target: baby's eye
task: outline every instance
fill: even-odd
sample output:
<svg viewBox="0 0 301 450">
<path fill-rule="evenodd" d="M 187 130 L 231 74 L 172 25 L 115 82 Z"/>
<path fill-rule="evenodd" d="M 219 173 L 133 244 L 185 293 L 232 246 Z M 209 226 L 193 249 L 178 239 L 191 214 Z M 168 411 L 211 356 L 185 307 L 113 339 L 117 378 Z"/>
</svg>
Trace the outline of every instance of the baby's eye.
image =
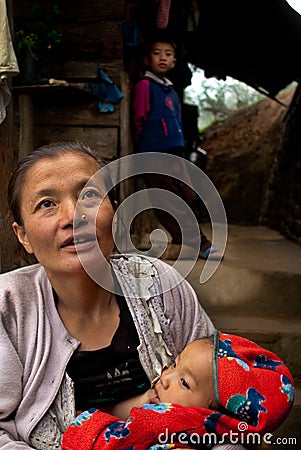
<svg viewBox="0 0 301 450">
<path fill-rule="evenodd" d="M 54 204 L 51 200 L 44 200 L 42 201 L 38 204 L 37 209 L 41 209 L 48 208 L 55 205 Z"/>
<path fill-rule="evenodd" d="M 181 378 L 181 382 L 182 384 L 185 388 L 190 390 L 190 387 L 186 380 L 183 378 Z"/>
<path fill-rule="evenodd" d="M 176 361 L 175 361 L 171 364 L 173 368 L 176 368 Z"/>
</svg>

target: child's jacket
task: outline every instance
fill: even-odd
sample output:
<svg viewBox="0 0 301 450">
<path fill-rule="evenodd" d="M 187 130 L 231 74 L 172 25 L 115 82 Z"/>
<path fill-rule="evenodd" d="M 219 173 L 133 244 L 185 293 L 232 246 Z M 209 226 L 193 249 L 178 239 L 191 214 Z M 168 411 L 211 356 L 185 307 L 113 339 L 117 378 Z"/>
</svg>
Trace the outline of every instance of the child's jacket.
<svg viewBox="0 0 301 450">
<path fill-rule="evenodd" d="M 152 78 L 146 76 L 136 84 L 133 106 L 134 136 L 136 151 L 141 152 L 159 151 L 163 152 L 176 147 L 184 147 L 184 141 L 181 118 L 181 109 L 178 95 L 171 85 L 167 85 L 156 81 Z"/>
</svg>

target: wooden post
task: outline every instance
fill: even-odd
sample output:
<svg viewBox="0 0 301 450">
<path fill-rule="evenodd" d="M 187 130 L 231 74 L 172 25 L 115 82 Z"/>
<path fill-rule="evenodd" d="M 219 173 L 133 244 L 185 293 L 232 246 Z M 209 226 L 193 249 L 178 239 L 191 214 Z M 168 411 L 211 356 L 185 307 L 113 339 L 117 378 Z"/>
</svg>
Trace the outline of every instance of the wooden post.
<svg viewBox="0 0 301 450">
<path fill-rule="evenodd" d="M 7 187 L 10 176 L 15 164 L 14 138 L 13 119 L 13 102 L 11 100 L 6 108 L 6 116 L 4 120 L 0 125 L 0 271 L 3 272 L 11 269 L 17 266 L 20 260 L 17 254 L 16 240 L 13 234 L 9 218 L 8 217 L 7 192 Z M 12 4 L 11 0 L 6 0 L 8 21 L 12 25 Z M 11 92 L 11 80 L 8 78 L 8 85 Z"/>
<path fill-rule="evenodd" d="M 6 109 L 6 118 L 0 125 L 0 205 L 0 271 L 3 272 L 11 269 L 17 266 L 20 260 L 17 251 L 16 240 L 11 227 L 11 221 L 8 216 L 7 193 L 7 187 L 15 162 L 15 154 L 13 146 L 13 138 L 14 134 L 13 129 L 13 105 L 11 100 Z"/>
<path fill-rule="evenodd" d="M 124 97 L 121 101 L 120 112 L 120 157 L 126 156 L 133 153 L 133 146 L 131 134 L 130 105 L 130 95 L 129 80 L 128 76 L 125 72 L 121 72 L 120 80 L 121 86 L 121 91 Z M 123 200 L 133 192 L 133 181 L 127 180 L 122 183 L 120 195 Z"/>
<path fill-rule="evenodd" d="M 131 155 L 133 152 L 133 143 L 131 129 L 131 97 L 130 92 L 129 77 L 125 72 L 121 72 L 121 90 L 124 96 L 121 103 L 120 114 L 120 157 Z M 120 197 L 121 201 L 133 194 L 135 190 L 135 180 L 129 178 L 122 182 L 120 190 Z M 133 233 L 132 238 L 136 244 L 141 241 L 140 231 L 136 230 Z"/>
<path fill-rule="evenodd" d="M 121 72 L 120 80 L 121 86 L 121 91 L 124 97 L 121 102 L 120 111 L 120 155 L 121 157 L 132 153 L 132 145 L 130 125 L 131 121 L 130 120 L 130 92 L 128 75 L 124 72 Z"/>
<path fill-rule="evenodd" d="M 19 96 L 19 101 L 20 123 L 19 148 L 19 160 L 23 158 L 33 150 L 34 146 L 34 119 L 33 104 L 31 95 L 23 94 Z"/>
</svg>

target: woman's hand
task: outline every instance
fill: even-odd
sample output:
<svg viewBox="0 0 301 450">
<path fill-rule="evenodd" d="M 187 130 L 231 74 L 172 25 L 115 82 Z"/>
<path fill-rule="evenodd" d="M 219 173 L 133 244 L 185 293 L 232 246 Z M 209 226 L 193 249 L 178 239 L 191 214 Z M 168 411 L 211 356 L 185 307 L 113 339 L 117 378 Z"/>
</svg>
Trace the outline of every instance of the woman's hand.
<svg viewBox="0 0 301 450">
<path fill-rule="evenodd" d="M 103 411 L 113 415 L 123 420 L 127 419 L 130 413 L 130 410 L 134 407 L 136 407 L 146 403 L 150 403 L 155 396 L 155 392 L 153 389 L 149 389 L 149 390 L 142 394 L 140 394 L 113 405 L 108 406 L 100 409 Z"/>
</svg>

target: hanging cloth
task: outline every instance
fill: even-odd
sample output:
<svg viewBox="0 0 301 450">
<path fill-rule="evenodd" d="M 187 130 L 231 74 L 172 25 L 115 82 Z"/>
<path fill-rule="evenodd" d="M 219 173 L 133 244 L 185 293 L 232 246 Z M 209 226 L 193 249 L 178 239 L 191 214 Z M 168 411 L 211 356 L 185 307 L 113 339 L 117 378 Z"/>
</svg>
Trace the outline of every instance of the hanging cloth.
<svg viewBox="0 0 301 450">
<path fill-rule="evenodd" d="M 159 0 L 159 6 L 157 15 L 156 24 L 157 28 L 161 29 L 165 29 L 167 27 L 169 20 L 169 15 L 171 3 L 171 0 Z"/>
<path fill-rule="evenodd" d="M 12 41 L 9 25 L 7 14 L 6 0 L 0 0 L 0 124 L 3 122 L 6 116 L 6 108 L 11 98 L 11 93 L 9 89 L 8 81 L 8 77 L 16 75 L 19 73 L 19 69 L 13 46 Z"/>
<path fill-rule="evenodd" d="M 123 97 L 123 95 L 119 89 L 116 85 L 104 71 L 99 64 L 98 68 L 99 80 L 97 83 L 89 83 L 93 93 L 99 100 L 98 104 L 98 108 L 99 112 L 106 113 L 112 113 L 114 110 L 114 105 L 118 103 Z"/>
</svg>

